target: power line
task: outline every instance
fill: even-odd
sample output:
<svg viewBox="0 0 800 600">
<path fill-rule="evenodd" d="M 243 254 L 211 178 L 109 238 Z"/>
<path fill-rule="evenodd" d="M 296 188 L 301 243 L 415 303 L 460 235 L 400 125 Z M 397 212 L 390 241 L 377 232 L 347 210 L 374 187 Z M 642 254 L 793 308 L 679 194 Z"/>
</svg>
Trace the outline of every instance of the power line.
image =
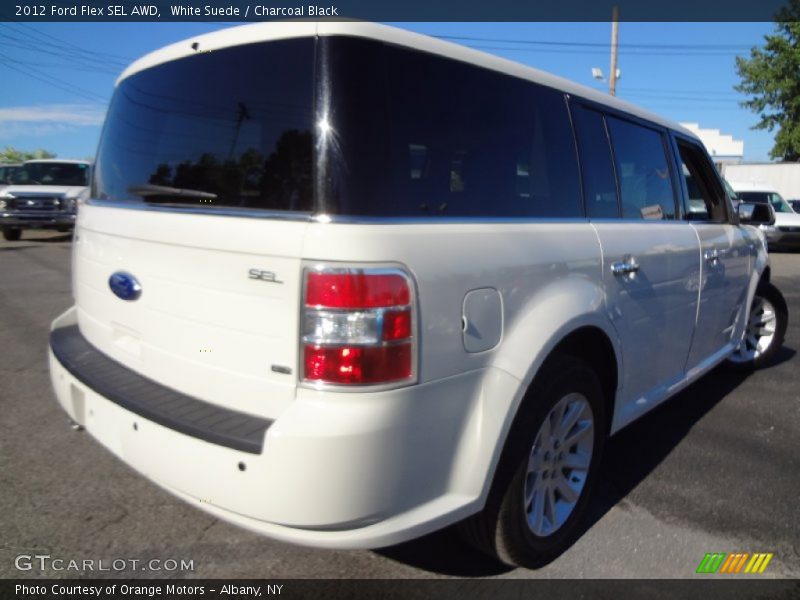
<svg viewBox="0 0 800 600">
<path fill-rule="evenodd" d="M 577 47 L 594 47 L 606 50 L 610 49 L 610 44 L 605 42 L 570 42 L 546 40 L 492 38 L 461 36 L 435 35 L 436 38 L 449 40 L 472 41 L 498 43 L 509 43 L 552 46 Z M 751 46 L 741 45 L 709 44 L 660 44 L 620 43 L 618 47 L 632 49 L 636 48 L 686 50 L 728 50 L 749 49 Z"/>
<path fill-rule="evenodd" d="M 691 111 L 696 114 L 699 111 L 711 111 L 718 112 L 723 111 L 727 112 L 742 111 L 738 108 L 729 106 L 703 106 L 699 107 L 695 105 L 685 105 L 663 104 L 659 104 L 641 103 L 640 105 L 647 109 L 655 111 L 656 110 L 661 111 L 669 109 L 672 110 L 678 110 Z M 697 119 L 694 115 L 691 119 Z"/>
<path fill-rule="evenodd" d="M 676 93 L 681 94 L 690 93 L 705 96 L 713 95 L 720 96 L 732 96 L 743 97 L 743 95 L 738 92 L 725 92 L 718 90 L 700 90 L 696 89 L 688 90 L 678 90 L 671 88 L 668 90 L 653 88 L 648 88 L 626 87 L 625 90 L 632 92 L 654 93 L 667 94 Z"/>
<path fill-rule="evenodd" d="M 59 52 L 42 48 L 38 48 L 23 41 L 7 41 L 11 38 L 5 34 L 0 34 L 0 39 L 3 39 L 3 46 L 8 47 L 19 48 L 25 50 L 36 52 L 63 59 L 72 60 L 77 64 L 92 69 L 97 72 L 101 72 L 111 74 L 118 74 L 122 68 L 117 69 L 109 65 L 87 61 L 78 56 L 65 56 L 63 52 Z"/>
<path fill-rule="evenodd" d="M 108 103 L 108 99 L 95 94 L 83 92 L 75 89 L 73 85 L 67 82 L 45 74 L 36 74 L 8 63 L 17 63 L 18 61 L 0 53 L 0 58 L 4 59 L 3 66 L 16 71 L 34 79 L 41 81 L 68 93 L 96 102 Z"/>
<path fill-rule="evenodd" d="M 73 43 L 37 29 L 25 23 L 17 22 L 13 24 L 22 27 L 32 32 L 51 46 L 57 47 L 78 52 L 90 59 L 95 59 L 98 57 L 106 57 L 113 60 L 118 61 L 125 65 L 135 60 L 130 57 L 117 55 L 106 52 L 100 52 L 88 50 Z M 11 24 L 6 24 L 6 28 L 11 28 Z M 15 30 L 11 29 L 13 31 L 22 33 L 19 29 Z"/>
<path fill-rule="evenodd" d="M 10 40 L 10 44 L 30 51 L 43 53 L 80 62 L 85 65 L 103 69 L 115 68 L 117 72 L 126 66 L 126 64 L 110 57 L 104 57 L 102 53 L 94 54 L 88 51 L 81 52 L 43 40 L 39 40 L 28 37 L 17 37 L 22 34 L 18 30 L 11 29 L 5 24 L 0 23 L 0 27 L 4 27 L 6 31 L 1 34 L 4 40 Z"/>
<path fill-rule="evenodd" d="M 661 99 L 666 100 L 685 100 L 697 102 L 702 102 L 723 103 L 728 104 L 737 103 L 741 100 L 733 98 L 707 98 L 700 96 L 676 94 L 672 95 L 666 94 L 634 92 L 628 92 L 623 89 L 623 94 L 628 97 L 634 97 L 657 100 Z"/>
<path fill-rule="evenodd" d="M 85 65 L 81 65 L 69 63 L 50 63 L 15 59 L 11 59 L 17 64 L 26 66 L 39 67 L 46 69 L 73 70 L 78 71 L 96 73 L 98 72 L 97 68 Z"/>
<path fill-rule="evenodd" d="M 541 48 L 513 47 L 503 46 L 469 45 L 474 49 L 481 49 L 511 51 L 522 52 L 531 52 L 543 54 L 547 53 L 552 54 L 580 54 L 595 55 L 606 54 L 609 48 L 608 44 L 605 48 L 589 49 Z M 669 56 L 732 56 L 731 51 L 712 51 L 699 53 L 695 51 L 681 50 L 669 50 L 655 51 L 651 50 L 633 51 L 626 49 L 622 49 L 619 53 L 630 57 L 637 56 L 658 56 L 662 57 Z"/>
</svg>

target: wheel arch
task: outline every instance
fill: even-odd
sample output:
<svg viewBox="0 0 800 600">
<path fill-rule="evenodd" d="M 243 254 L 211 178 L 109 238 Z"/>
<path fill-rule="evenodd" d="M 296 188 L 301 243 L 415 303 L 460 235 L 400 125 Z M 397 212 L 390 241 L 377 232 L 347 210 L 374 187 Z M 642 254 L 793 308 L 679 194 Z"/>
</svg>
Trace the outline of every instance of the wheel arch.
<svg viewBox="0 0 800 600">
<path fill-rule="evenodd" d="M 547 344 L 546 351 L 538 354 L 532 375 L 525 383 L 519 386 L 519 400 L 509 414 L 502 436 L 498 437 L 493 461 L 484 481 L 483 493 L 475 506 L 481 511 L 493 511 L 498 509 L 502 497 L 501 490 L 505 490 L 513 477 L 516 464 L 516 456 L 520 450 L 517 437 L 520 432 L 521 415 L 530 413 L 530 409 L 536 398 L 530 391 L 540 385 L 544 377 L 564 359 L 578 359 L 588 365 L 595 373 L 600 381 L 605 408 L 605 436 L 610 434 L 619 381 L 621 376 L 621 360 L 615 338 L 601 326 L 595 323 L 585 323 L 583 319 L 578 319 L 579 324 L 565 328 Z M 479 513 L 472 513 L 476 516 L 461 523 L 461 530 L 473 543 L 480 538 L 480 522 Z"/>
<path fill-rule="evenodd" d="M 606 405 L 607 431 L 610 431 L 613 418 L 620 375 L 619 364 L 614 346 L 608 335 L 600 327 L 590 325 L 581 327 L 571 332 L 565 337 L 552 349 L 539 370 L 540 373 L 548 361 L 558 356 L 568 356 L 580 359 L 587 363 L 600 380 Z M 536 378 L 528 386 L 532 386 Z"/>
<path fill-rule="evenodd" d="M 622 376 L 622 357 L 618 339 L 612 326 L 602 312 L 583 313 L 567 322 L 543 343 L 531 342 L 529 356 L 529 369 L 522 378 L 515 378 L 497 369 L 489 369 L 495 374 L 485 379 L 481 408 L 477 411 L 481 416 L 479 429 L 487 428 L 478 434 L 479 442 L 473 437 L 468 445 L 472 448 L 461 456 L 456 471 L 465 476 L 457 487 L 466 492 L 481 490 L 473 507 L 480 509 L 489 501 L 489 493 L 497 477 L 503 477 L 497 471 L 507 447 L 523 403 L 536 402 L 529 392 L 550 361 L 560 356 L 568 356 L 582 359 L 598 374 L 604 394 L 606 413 L 606 430 L 610 434 L 619 383 Z M 505 407 L 496 406 L 496 401 L 504 391 L 508 393 L 512 378 L 515 383 L 516 392 L 512 401 Z M 495 411 L 505 412 L 504 418 L 500 418 Z M 491 377 L 496 377 L 499 382 L 492 382 Z"/>
<path fill-rule="evenodd" d="M 527 377 L 523 381 L 519 391 L 519 399 L 509 417 L 509 423 L 502 437 L 498 442 L 499 450 L 497 454 L 498 462 L 503 449 L 506 447 L 510 433 L 524 403 L 537 401 L 529 392 L 546 373 L 549 363 L 563 357 L 577 358 L 587 363 L 599 378 L 603 392 L 606 411 L 606 433 L 610 435 L 617 398 L 617 393 L 622 375 L 622 356 L 614 330 L 606 327 L 596 314 L 580 316 L 560 329 L 543 348 L 532 364 Z"/>
</svg>

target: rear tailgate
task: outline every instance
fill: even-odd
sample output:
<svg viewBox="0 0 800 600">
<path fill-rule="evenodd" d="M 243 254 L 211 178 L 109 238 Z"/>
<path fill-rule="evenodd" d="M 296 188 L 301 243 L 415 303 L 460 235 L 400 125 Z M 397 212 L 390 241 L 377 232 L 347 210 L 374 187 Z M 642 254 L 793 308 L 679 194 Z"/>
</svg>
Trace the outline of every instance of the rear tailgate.
<svg viewBox="0 0 800 600">
<path fill-rule="evenodd" d="M 73 283 L 80 331 L 94 347 L 135 371 L 172 389 L 235 410 L 273 418 L 293 399 L 297 378 L 301 261 L 300 257 L 307 221 L 253 218 L 96 206 L 89 204 L 81 208 L 73 256 Z M 112 292 L 108 279 L 116 272 L 126 272 L 137 279 L 143 291 L 137 300 L 122 300 Z M 251 270 L 274 273 L 274 277 L 251 278 Z"/>
</svg>

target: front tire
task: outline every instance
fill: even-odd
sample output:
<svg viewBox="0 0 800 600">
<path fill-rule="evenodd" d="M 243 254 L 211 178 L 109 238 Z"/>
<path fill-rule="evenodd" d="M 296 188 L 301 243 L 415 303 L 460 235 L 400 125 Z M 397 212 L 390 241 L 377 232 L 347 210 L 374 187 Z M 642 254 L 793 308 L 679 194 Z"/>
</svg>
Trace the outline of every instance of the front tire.
<svg viewBox="0 0 800 600">
<path fill-rule="evenodd" d="M 781 292 L 773 285 L 767 282 L 763 282 L 758 285 L 748 316 L 744 337 L 741 344 L 731 355 L 728 359 L 728 364 L 738 370 L 747 371 L 761 368 L 770 364 L 781 347 L 783 343 L 788 323 L 788 308 Z"/>
<path fill-rule="evenodd" d="M 557 357 L 544 367 L 527 393 L 513 424 L 496 473 L 485 509 L 462 524 L 461 529 L 468 541 L 484 552 L 507 564 L 535 568 L 548 563 L 568 548 L 574 540 L 596 478 L 607 432 L 605 402 L 600 381 L 592 369 L 582 360 L 571 357 Z"/>
<path fill-rule="evenodd" d="M 20 228 L 12 227 L 4 227 L 2 230 L 3 238 L 7 241 L 18 241 L 21 237 L 22 230 Z"/>
</svg>

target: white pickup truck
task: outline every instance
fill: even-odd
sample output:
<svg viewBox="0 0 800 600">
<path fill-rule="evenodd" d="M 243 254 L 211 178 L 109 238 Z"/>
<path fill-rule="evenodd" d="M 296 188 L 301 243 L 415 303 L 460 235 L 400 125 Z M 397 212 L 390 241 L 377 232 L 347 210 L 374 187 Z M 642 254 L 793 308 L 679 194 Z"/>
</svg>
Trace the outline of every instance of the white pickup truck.
<svg viewBox="0 0 800 600">
<path fill-rule="evenodd" d="M 4 238 L 8 241 L 19 240 L 24 229 L 54 229 L 67 232 L 74 228 L 78 204 L 89 197 L 89 180 L 91 164 L 85 161 L 50 159 L 29 160 L 13 170 L 7 185 L 0 187 L 0 227 Z"/>
</svg>

